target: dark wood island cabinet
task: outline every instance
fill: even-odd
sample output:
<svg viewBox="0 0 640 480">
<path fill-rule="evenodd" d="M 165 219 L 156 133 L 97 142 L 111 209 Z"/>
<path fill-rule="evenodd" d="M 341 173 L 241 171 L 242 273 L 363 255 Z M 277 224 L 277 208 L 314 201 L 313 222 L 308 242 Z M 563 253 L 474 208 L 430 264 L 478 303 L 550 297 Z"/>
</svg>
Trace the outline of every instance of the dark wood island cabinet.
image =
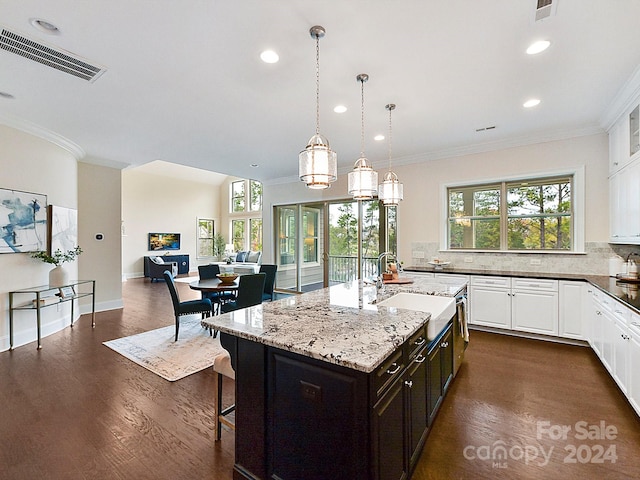
<svg viewBox="0 0 640 480">
<path fill-rule="evenodd" d="M 309 307 L 328 296 L 334 299 L 345 291 L 332 287 L 326 292 L 273 303 L 236 312 L 206 321 L 220 329 L 222 345 L 229 351 L 236 374 L 236 437 L 234 479 L 317 480 L 335 479 L 356 480 L 395 480 L 408 479 L 420 455 L 430 427 L 449 385 L 453 370 L 453 358 L 451 346 L 451 320 L 432 338 L 427 337 L 428 313 L 399 309 L 326 306 L 325 311 Z M 302 336 L 293 331 L 295 323 L 283 324 L 285 316 L 296 322 L 304 322 L 300 312 L 313 311 L 312 315 L 322 317 L 317 324 L 308 325 L 306 342 L 316 348 L 313 354 L 298 351 Z M 368 305 L 377 292 L 361 285 L 350 293 L 363 299 L 355 305 Z M 332 337 L 321 330 L 330 324 L 341 332 Z M 349 364 L 349 351 L 355 357 L 368 359 L 356 365 Z M 369 349 L 383 355 L 381 360 L 369 360 Z M 389 344 L 378 339 L 381 335 L 378 331 L 389 333 Z M 273 326 L 264 324 L 271 315 L 275 318 Z M 370 340 L 360 328 L 373 331 Z M 289 341 L 282 339 L 284 330 L 292 337 Z M 332 348 L 342 341 L 339 354 Z M 246 328 L 236 326 L 244 320 Z"/>
</svg>

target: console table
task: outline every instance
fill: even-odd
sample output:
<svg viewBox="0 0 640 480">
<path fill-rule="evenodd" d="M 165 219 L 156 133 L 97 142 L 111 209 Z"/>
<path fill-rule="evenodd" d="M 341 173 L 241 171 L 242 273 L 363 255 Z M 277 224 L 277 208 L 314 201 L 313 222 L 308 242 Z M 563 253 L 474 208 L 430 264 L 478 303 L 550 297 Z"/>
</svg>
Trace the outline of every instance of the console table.
<svg viewBox="0 0 640 480">
<path fill-rule="evenodd" d="M 178 266 L 178 274 L 189 274 L 189 254 L 173 254 L 169 255 L 165 254 L 166 255 L 154 255 L 162 258 L 166 262 L 177 262 Z M 144 256 L 144 277 L 150 277 L 149 269 L 148 265 L 151 260 L 150 256 Z"/>
<path fill-rule="evenodd" d="M 9 292 L 10 347 L 13 351 L 13 323 L 14 311 L 23 310 L 35 310 L 37 322 L 37 349 L 41 349 L 41 309 L 50 306 L 71 301 L 71 327 L 73 327 L 74 321 L 74 300 L 88 296 L 92 296 L 92 328 L 95 327 L 95 280 L 76 280 L 65 285 L 53 287 L 49 285 L 27 288 Z M 16 296 L 18 300 L 26 300 L 26 302 L 16 303 Z M 89 285 L 91 289 L 89 292 Z"/>
</svg>

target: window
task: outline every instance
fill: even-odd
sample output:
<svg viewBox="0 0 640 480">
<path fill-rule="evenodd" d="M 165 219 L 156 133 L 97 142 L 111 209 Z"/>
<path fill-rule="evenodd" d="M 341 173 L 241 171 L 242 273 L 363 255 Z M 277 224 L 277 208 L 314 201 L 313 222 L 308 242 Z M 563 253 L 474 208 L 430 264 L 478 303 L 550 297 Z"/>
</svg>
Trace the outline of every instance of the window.
<svg viewBox="0 0 640 480">
<path fill-rule="evenodd" d="M 197 234 L 197 258 L 205 258 L 214 256 L 214 221 L 211 219 L 198 219 Z"/>
<path fill-rule="evenodd" d="M 255 251 L 262 251 L 262 232 L 263 234 L 262 225 L 262 218 L 253 218 L 249 220 L 250 228 L 250 250 Z"/>
<path fill-rule="evenodd" d="M 232 212 L 244 212 L 246 203 L 245 198 L 245 181 L 244 180 L 232 182 L 231 187 L 231 196 Z"/>
<path fill-rule="evenodd" d="M 232 220 L 232 238 L 234 249 L 236 252 L 245 250 L 245 220 Z"/>
<path fill-rule="evenodd" d="M 249 211 L 262 211 L 262 185 L 259 181 L 250 180 L 249 185 Z"/>
<path fill-rule="evenodd" d="M 573 175 L 559 177 L 528 179 L 490 184 L 448 188 L 448 212 L 447 227 L 448 249 L 522 251 L 573 251 L 575 242 L 574 227 Z"/>
<path fill-rule="evenodd" d="M 260 182 L 253 180 L 237 180 L 230 184 L 231 237 L 235 251 L 242 251 L 247 250 L 258 251 L 262 250 L 262 200 L 263 188 Z M 256 217 L 256 213 L 260 215 Z"/>
</svg>

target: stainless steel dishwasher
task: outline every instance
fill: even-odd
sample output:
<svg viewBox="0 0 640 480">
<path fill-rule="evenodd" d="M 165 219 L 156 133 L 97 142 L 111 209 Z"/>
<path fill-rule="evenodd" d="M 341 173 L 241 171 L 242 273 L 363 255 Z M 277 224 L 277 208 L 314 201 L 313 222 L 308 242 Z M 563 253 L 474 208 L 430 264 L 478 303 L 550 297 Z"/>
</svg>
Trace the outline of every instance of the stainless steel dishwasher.
<svg viewBox="0 0 640 480">
<path fill-rule="evenodd" d="M 468 332 L 466 311 L 467 295 L 467 289 L 466 286 L 456 296 L 456 313 L 452 327 L 453 332 L 453 361 L 454 377 L 457 373 L 464 358 L 464 353 L 468 343 Z"/>
</svg>

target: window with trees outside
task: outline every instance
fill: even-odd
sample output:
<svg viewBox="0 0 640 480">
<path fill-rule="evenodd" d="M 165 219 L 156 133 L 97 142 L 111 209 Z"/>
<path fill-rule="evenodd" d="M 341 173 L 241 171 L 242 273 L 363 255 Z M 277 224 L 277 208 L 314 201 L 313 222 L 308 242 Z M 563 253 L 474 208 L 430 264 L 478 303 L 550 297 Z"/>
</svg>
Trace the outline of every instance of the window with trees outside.
<svg viewBox="0 0 640 480">
<path fill-rule="evenodd" d="M 231 206 L 232 204 L 231 212 L 244 212 L 246 203 L 245 198 L 245 180 L 237 181 L 231 183 Z"/>
<path fill-rule="evenodd" d="M 261 251 L 263 238 L 262 219 L 261 215 L 263 190 L 262 184 L 258 181 L 252 180 L 239 180 L 231 183 L 230 192 L 231 241 L 236 252 L 246 250 Z"/>
<path fill-rule="evenodd" d="M 236 252 L 245 250 L 245 220 L 232 220 L 232 241 L 234 248 Z"/>
<path fill-rule="evenodd" d="M 447 235 L 448 249 L 513 251 L 573 251 L 574 227 L 573 175 L 551 178 L 538 178 L 489 184 L 448 188 L 448 210 Z"/>
</svg>

